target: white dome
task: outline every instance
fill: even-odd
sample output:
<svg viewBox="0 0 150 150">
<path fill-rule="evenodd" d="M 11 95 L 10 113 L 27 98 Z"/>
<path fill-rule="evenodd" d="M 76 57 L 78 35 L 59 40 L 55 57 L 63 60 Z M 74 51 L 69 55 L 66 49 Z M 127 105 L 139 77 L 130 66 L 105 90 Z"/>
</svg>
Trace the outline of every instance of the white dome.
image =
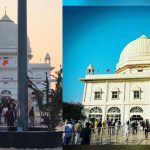
<svg viewBox="0 0 150 150">
<path fill-rule="evenodd" d="M 125 47 L 122 52 L 120 56 L 119 63 L 117 65 L 117 69 L 118 69 L 127 65 L 138 64 L 150 64 L 150 39 L 144 35 L 143 35 L 137 39 L 133 41 L 128 44 Z"/>
<path fill-rule="evenodd" d="M 18 39 L 17 26 L 6 14 L 1 18 L 0 23 L 0 49 L 17 49 L 18 45 Z M 29 39 L 28 37 L 27 42 L 27 46 L 28 54 L 32 53 L 31 52 L 30 44 Z"/>
</svg>

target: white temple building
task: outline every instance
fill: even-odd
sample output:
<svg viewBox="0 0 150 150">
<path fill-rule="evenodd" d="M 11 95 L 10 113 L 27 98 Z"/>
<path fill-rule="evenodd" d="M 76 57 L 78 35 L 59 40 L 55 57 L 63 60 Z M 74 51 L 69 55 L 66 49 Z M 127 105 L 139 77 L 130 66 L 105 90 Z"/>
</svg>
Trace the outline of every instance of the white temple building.
<svg viewBox="0 0 150 150">
<path fill-rule="evenodd" d="M 18 48 L 17 50 L 18 44 L 18 37 L 17 24 L 16 24 L 8 17 L 6 13 L 5 14 L 1 19 L 0 22 L 0 96 L 3 96 L 10 97 L 16 100 L 17 102 L 17 54 Z M 28 63 L 28 75 L 31 80 L 40 88 L 38 89 L 43 89 L 43 82 L 45 81 L 46 75 L 46 71 L 48 74 L 55 68 L 51 66 L 50 61 L 50 57 L 48 53 L 46 55 L 44 59 L 45 59 L 45 63 L 33 63 L 35 64 L 30 63 L 30 59 L 31 60 L 33 56 L 31 52 L 31 50 L 29 38 L 28 39 L 27 43 Z M 29 88 L 29 100 L 32 96 L 32 92 Z M 48 77 L 50 81 L 50 76 L 48 76 Z"/>
<path fill-rule="evenodd" d="M 141 120 L 150 119 L 150 39 L 144 35 L 131 42 L 124 48 L 120 56 L 119 62 L 116 66 L 116 74 L 105 74 L 99 75 L 94 74 L 94 68 L 91 64 L 87 69 L 87 74 L 85 78 L 79 79 L 85 84 L 83 98 L 84 111 L 83 111 L 87 118 L 101 118 L 103 121 L 109 119 L 120 119 L 122 123 L 133 120 Z"/>
</svg>

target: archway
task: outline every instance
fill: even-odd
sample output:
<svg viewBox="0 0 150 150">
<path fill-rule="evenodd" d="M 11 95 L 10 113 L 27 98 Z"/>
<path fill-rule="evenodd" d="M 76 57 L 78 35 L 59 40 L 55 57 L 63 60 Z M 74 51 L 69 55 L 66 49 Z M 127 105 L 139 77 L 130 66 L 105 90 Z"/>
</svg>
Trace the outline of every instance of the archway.
<svg viewBox="0 0 150 150">
<path fill-rule="evenodd" d="M 134 120 L 139 121 L 143 120 L 143 116 L 142 118 L 143 113 L 143 109 L 140 107 L 139 107 L 135 106 L 137 107 L 132 107 L 130 110 L 130 121 L 136 121 Z"/>
<path fill-rule="evenodd" d="M 107 120 L 121 120 L 121 116 L 120 109 L 117 107 L 112 107 L 108 109 L 107 116 Z"/>
<path fill-rule="evenodd" d="M 102 120 L 102 109 L 99 107 L 94 107 L 90 110 L 89 117 L 91 119 L 95 119 Z"/>
<path fill-rule="evenodd" d="M 11 91 L 8 90 L 4 90 L 1 92 L 1 96 L 4 97 L 11 97 Z"/>
</svg>

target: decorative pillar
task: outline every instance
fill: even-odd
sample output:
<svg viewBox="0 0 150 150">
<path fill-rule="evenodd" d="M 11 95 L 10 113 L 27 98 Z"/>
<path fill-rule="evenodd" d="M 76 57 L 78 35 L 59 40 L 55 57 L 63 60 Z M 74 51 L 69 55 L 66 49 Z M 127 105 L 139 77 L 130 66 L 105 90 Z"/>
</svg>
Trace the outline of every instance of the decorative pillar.
<svg viewBox="0 0 150 150">
<path fill-rule="evenodd" d="M 17 128 L 18 126 L 18 131 L 27 131 L 28 129 L 28 94 L 27 77 L 27 1 L 25 0 L 18 0 L 18 90 L 17 88 L 18 92 L 16 93 L 18 93 L 17 97 L 18 101 L 18 121 Z"/>
</svg>

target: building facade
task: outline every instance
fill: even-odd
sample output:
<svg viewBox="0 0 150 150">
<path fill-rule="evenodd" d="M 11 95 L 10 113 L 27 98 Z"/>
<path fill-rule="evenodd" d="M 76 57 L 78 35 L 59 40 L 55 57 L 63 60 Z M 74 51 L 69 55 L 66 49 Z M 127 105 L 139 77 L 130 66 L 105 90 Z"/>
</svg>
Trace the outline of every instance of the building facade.
<svg viewBox="0 0 150 150">
<path fill-rule="evenodd" d="M 99 118 L 103 121 L 109 119 L 115 119 L 120 120 L 125 123 L 126 121 L 137 120 L 141 120 L 150 119 L 150 39 L 144 35 L 131 42 L 124 48 L 120 56 L 119 62 L 116 66 L 116 74 L 108 74 L 98 75 L 94 74 L 94 68 L 91 64 L 87 69 L 87 74 L 85 78 L 79 79 L 84 82 L 85 86 L 84 89 L 83 100 L 82 102 L 84 106 L 84 113 L 87 118 Z"/>
<path fill-rule="evenodd" d="M 7 97 L 11 97 L 11 98 L 16 100 L 17 102 L 17 56 L 18 48 L 17 50 L 18 44 L 18 37 L 17 24 L 15 24 L 7 15 L 5 11 L 5 15 L 1 18 L 0 23 L 0 96 L 3 97 L 3 96 Z M 29 38 L 28 38 L 27 42 L 28 64 L 28 75 L 31 80 L 36 84 L 39 89 L 43 89 L 43 82 L 45 81 L 46 75 L 46 71 L 48 74 L 55 68 L 51 66 L 50 61 L 50 57 L 48 53 L 46 55 L 44 59 L 45 59 L 45 63 L 33 63 L 35 64 L 30 63 L 30 59 L 31 60 L 33 56 L 31 52 L 31 50 Z M 32 92 L 29 88 L 29 93 L 28 91 L 29 97 L 29 101 L 31 100 L 32 96 Z M 48 76 L 49 80 L 50 81 L 51 81 L 50 76 Z"/>
</svg>

